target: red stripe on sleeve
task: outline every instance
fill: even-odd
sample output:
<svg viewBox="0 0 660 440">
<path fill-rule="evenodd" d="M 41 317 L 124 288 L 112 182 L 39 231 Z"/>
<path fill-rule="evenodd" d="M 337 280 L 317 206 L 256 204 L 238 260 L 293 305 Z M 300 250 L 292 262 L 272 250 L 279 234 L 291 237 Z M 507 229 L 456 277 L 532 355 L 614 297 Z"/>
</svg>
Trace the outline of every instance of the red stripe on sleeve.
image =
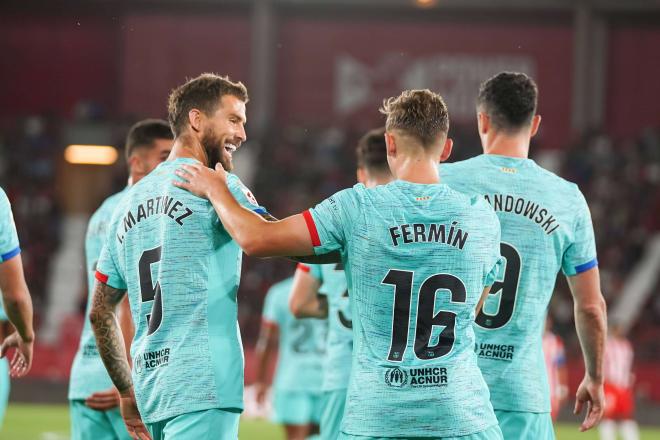
<svg viewBox="0 0 660 440">
<path fill-rule="evenodd" d="M 309 273 L 311 269 L 310 267 L 302 263 L 298 263 L 297 268 L 298 269 L 306 273 Z"/>
<path fill-rule="evenodd" d="M 109 276 L 102 273 L 97 270 L 95 273 L 95 278 L 99 281 L 105 284 L 107 284 L 107 283 Z"/>
<path fill-rule="evenodd" d="M 312 242 L 313 247 L 321 246 L 321 244 L 317 229 L 315 223 L 309 210 L 307 210 L 302 213 L 309 231 Z"/>
</svg>

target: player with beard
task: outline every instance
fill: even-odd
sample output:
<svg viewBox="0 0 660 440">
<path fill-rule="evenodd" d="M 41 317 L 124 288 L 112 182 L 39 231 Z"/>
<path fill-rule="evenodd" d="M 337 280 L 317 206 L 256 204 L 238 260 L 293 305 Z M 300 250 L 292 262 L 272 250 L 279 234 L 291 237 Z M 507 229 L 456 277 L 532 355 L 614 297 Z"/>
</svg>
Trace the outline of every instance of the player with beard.
<svg viewBox="0 0 660 440">
<path fill-rule="evenodd" d="M 119 411 L 119 393 L 110 380 L 99 355 L 90 322 L 85 320 L 78 349 L 71 368 L 68 398 L 69 398 L 71 421 L 71 436 L 73 440 L 93 439 L 98 440 L 117 440 L 129 438 Z M 87 275 L 89 289 L 86 310 L 90 311 L 95 280 L 95 268 L 107 235 L 106 230 L 115 208 L 132 185 L 138 182 L 169 156 L 173 135 L 168 123 L 159 119 L 145 119 L 132 126 L 127 136 L 125 146 L 129 175 L 129 186 L 107 198 L 90 218 L 85 239 L 85 247 Z M 119 318 L 124 338 L 128 345 L 132 339 L 133 329 L 127 301 L 121 301 Z"/>
<path fill-rule="evenodd" d="M 237 292 L 240 275 L 242 250 L 225 230 L 209 202 L 171 185 L 175 170 L 186 164 L 213 166 L 219 163 L 229 173 L 232 169 L 232 155 L 245 140 L 247 90 L 243 84 L 212 74 L 204 74 L 175 89 L 169 97 L 169 121 L 175 136 L 170 158 L 129 190 L 116 209 L 108 229 L 108 237 L 97 268 L 95 294 L 90 315 L 100 354 L 114 384 L 120 392 L 122 415 L 130 433 L 135 439 L 237 439 L 239 414 L 243 408 L 243 353 L 237 321 Z M 127 292 L 136 336 L 131 346 L 133 365 L 132 378 L 115 313 L 116 306 Z M 268 215 L 237 177 L 231 173 L 228 181 L 233 195 L 244 207 L 263 215 Z"/>
</svg>

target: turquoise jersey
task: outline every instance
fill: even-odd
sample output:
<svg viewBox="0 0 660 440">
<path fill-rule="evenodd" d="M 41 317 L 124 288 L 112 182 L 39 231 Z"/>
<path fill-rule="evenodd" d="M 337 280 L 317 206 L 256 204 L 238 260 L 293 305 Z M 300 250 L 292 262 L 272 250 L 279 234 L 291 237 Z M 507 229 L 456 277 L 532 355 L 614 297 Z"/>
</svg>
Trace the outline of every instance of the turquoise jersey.
<svg viewBox="0 0 660 440">
<path fill-rule="evenodd" d="M 342 432 L 352 435 L 378 437 L 449 437 L 477 433 L 497 424 L 486 385 L 477 365 L 472 324 L 476 305 L 485 286 L 493 283 L 499 269 L 499 224 L 493 210 L 479 197 L 470 198 L 440 184 L 425 185 L 402 181 L 367 189 L 361 184 L 337 193 L 303 214 L 308 226 L 316 255 L 340 250 L 350 293 L 354 342 L 352 369 L 347 396 Z"/>
<path fill-rule="evenodd" d="M 99 355 L 94 334 L 88 317 L 91 307 L 95 282 L 95 270 L 107 233 L 107 228 L 115 208 L 127 191 L 127 188 L 107 198 L 90 218 L 85 239 L 86 270 L 88 285 L 88 294 L 83 328 L 78 349 L 73 362 L 70 377 L 68 397 L 71 400 L 88 398 L 93 393 L 106 390 L 113 386 L 112 382 Z"/>
<path fill-rule="evenodd" d="M 506 258 L 506 269 L 493 287 L 481 313 L 476 320 L 477 351 L 480 367 L 489 386 L 493 405 L 496 410 L 535 412 L 550 412 L 549 390 L 542 348 L 542 336 L 548 304 L 560 269 L 568 276 L 576 275 L 597 265 L 593 228 L 587 203 L 577 186 L 540 167 L 533 160 L 492 155 L 481 155 L 458 163 L 442 165 L 440 169 L 442 180 L 455 189 L 470 195 L 481 195 L 492 205 L 500 221 L 502 232 L 501 254 Z"/>
<path fill-rule="evenodd" d="M 327 297 L 328 309 L 328 331 L 326 353 L 324 363 L 325 367 L 323 385 L 323 391 L 334 391 L 348 388 L 351 368 L 353 343 L 351 310 L 347 283 L 342 264 L 326 264 L 322 265 L 309 265 L 311 275 L 321 283 L 319 294 Z"/>
<path fill-rule="evenodd" d="M 133 363 L 132 375 L 138 407 L 145 423 L 154 423 L 182 414 L 214 408 L 243 410 L 243 377 L 244 359 L 237 318 L 237 292 L 240 276 L 242 251 L 225 230 L 209 202 L 173 185 L 171 180 L 178 179 L 174 173 L 182 164 L 198 163 L 192 159 L 179 158 L 162 164 L 131 188 L 115 210 L 98 266 L 96 278 L 114 288 L 127 290 L 135 331 L 131 352 Z M 227 178 L 228 187 L 240 204 L 259 213 L 265 213 L 237 177 L 229 174 Z"/>
<path fill-rule="evenodd" d="M 276 324 L 279 330 L 279 350 L 278 361 L 273 386 L 275 390 L 320 392 L 323 378 L 323 359 L 326 342 L 327 320 L 311 318 L 296 319 L 289 309 L 289 300 L 291 293 L 293 278 L 288 278 L 272 286 L 269 290 L 265 299 L 262 317 L 265 322 Z"/>
<path fill-rule="evenodd" d="M 20 249 L 18 236 L 12 213 L 11 206 L 4 190 L 0 187 L 0 264 L 20 254 Z M 0 320 L 5 321 L 8 319 L 1 301 L 0 295 Z"/>
</svg>

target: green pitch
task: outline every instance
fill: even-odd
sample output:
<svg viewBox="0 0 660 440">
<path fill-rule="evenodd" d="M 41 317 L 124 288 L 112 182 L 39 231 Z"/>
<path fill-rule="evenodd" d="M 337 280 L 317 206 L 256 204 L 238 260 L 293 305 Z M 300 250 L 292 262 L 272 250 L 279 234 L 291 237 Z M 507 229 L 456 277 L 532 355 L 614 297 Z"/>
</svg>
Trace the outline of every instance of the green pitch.
<svg viewBox="0 0 660 440">
<path fill-rule="evenodd" d="M 0 436 L 0 440 L 69 440 L 69 420 L 68 407 L 64 405 L 44 405 L 10 404 L 5 419 Z M 241 424 L 240 433 L 241 440 L 284 440 L 283 430 L 278 426 L 265 421 L 244 420 Z M 557 428 L 557 440 L 598 440 L 598 435 L 596 431 L 592 431 L 582 434 L 578 432 L 577 425 L 560 424 Z M 660 438 L 660 428 L 643 428 L 641 432 L 641 438 L 649 440 Z"/>
</svg>

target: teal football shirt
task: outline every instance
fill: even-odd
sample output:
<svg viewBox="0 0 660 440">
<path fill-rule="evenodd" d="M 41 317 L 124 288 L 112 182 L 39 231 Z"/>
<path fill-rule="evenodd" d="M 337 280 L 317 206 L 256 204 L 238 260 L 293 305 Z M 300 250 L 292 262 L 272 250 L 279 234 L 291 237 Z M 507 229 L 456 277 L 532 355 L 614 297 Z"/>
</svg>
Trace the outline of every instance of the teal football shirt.
<svg viewBox="0 0 660 440">
<path fill-rule="evenodd" d="M 127 191 L 126 187 L 124 190 L 107 198 L 90 218 L 85 239 L 86 269 L 88 284 L 88 296 L 86 306 L 84 323 L 78 350 L 73 361 L 70 377 L 68 397 L 71 400 L 88 398 L 93 393 L 106 390 L 113 386 L 112 382 L 99 355 L 94 334 L 88 317 L 91 307 L 94 289 L 96 267 L 107 233 L 107 229 L 114 210 Z"/>
<path fill-rule="evenodd" d="M 351 368 L 353 343 L 352 326 L 352 321 L 348 289 L 346 278 L 341 262 L 340 264 L 309 265 L 298 265 L 305 270 L 309 270 L 310 275 L 317 279 L 320 283 L 319 294 L 327 297 L 328 309 L 328 331 L 324 369 L 323 391 L 345 390 L 348 386 Z"/>
<path fill-rule="evenodd" d="M 4 190 L 0 187 L 0 264 L 18 255 L 20 251 L 19 241 L 10 203 Z M 8 319 L 0 298 L 0 320 L 6 320 Z"/>
<path fill-rule="evenodd" d="M 136 335 L 131 348 L 136 399 L 145 423 L 153 423 L 182 414 L 213 408 L 243 409 L 243 377 L 244 359 L 237 319 L 237 292 L 240 276 L 242 251 L 225 230 L 209 202 L 173 185 L 174 173 L 182 164 L 196 163 L 193 159 L 182 158 L 163 163 L 131 188 L 115 210 L 98 266 L 97 279 L 115 288 L 127 290 Z M 235 175 L 229 174 L 227 180 L 229 188 L 239 203 L 259 213 L 266 213 L 256 202 L 249 191 Z"/>
<path fill-rule="evenodd" d="M 533 160 L 492 155 L 481 155 L 455 164 L 444 164 L 440 167 L 441 179 L 453 188 L 470 195 L 481 195 L 494 208 L 500 221 L 502 232 L 501 254 L 506 260 L 506 269 L 493 287 L 481 313 L 476 320 L 477 352 L 481 369 L 489 386 L 494 408 L 500 410 L 534 412 L 550 412 L 549 390 L 542 348 L 542 337 L 547 309 L 559 270 L 568 276 L 576 275 L 597 265 L 594 234 L 588 206 L 577 186 L 540 167 Z"/>
<path fill-rule="evenodd" d="M 485 286 L 493 282 L 498 272 L 500 232 L 497 218 L 492 209 L 479 197 L 470 198 L 441 184 L 425 185 L 402 181 L 394 182 L 369 189 L 360 184 L 337 193 L 303 214 L 308 226 L 316 255 L 340 250 L 346 274 L 353 320 L 354 352 L 342 431 L 352 435 L 380 437 L 451 437 L 477 433 L 497 424 L 486 385 L 477 366 L 472 325 L 475 307 Z"/>
<path fill-rule="evenodd" d="M 311 318 L 297 319 L 291 312 L 288 305 L 294 278 L 289 278 L 273 285 L 266 295 L 262 316 L 265 322 L 277 324 L 279 331 L 279 350 L 277 366 L 273 384 L 274 390 L 320 392 L 323 378 L 323 357 L 325 352 L 327 325 L 327 320 Z"/>
</svg>

